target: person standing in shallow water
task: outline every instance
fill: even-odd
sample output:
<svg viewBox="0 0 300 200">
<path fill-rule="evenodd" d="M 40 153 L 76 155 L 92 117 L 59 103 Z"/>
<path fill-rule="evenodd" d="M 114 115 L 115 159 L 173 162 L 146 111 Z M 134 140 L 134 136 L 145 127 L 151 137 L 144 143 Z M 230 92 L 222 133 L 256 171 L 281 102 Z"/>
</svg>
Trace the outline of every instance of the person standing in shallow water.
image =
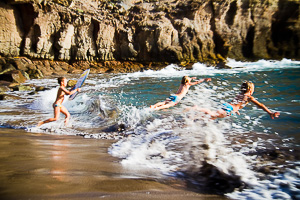
<svg viewBox="0 0 300 200">
<path fill-rule="evenodd" d="M 60 85 L 55 102 L 53 103 L 54 113 L 54 118 L 50 118 L 44 121 L 40 121 L 38 124 L 38 127 L 46 123 L 52 122 L 58 120 L 60 112 L 64 114 L 65 116 L 65 124 L 67 127 L 68 122 L 70 118 L 70 114 L 68 111 L 62 104 L 64 100 L 64 96 L 67 95 L 71 95 L 78 91 L 79 92 L 80 92 L 80 88 L 78 88 L 75 90 L 70 91 L 65 88 L 67 85 L 67 79 L 64 77 L 60 77 L 59 79 L 58 77 L 58 82 Z"/>
<path fill-rule="evenodd" d="M 236 113 L 240 116 L 239 110 L 246 106 L 249 102 L 253 102 L 256 106 L 262 109 L 269 114 L 272 119 L 277 118 L 279 117 L 280 113 L 278 112 L 273 112 L 269 110 L 266 106 L 258 101 L 252 96 L 254 92 L 254 85 L 252 82 L 246 81 L 241 85 L 241 90 L 239 94 L 237 94 L 233 100 L 229 103 L 223 103 L 222 108 L 216 111 L 211 111 L 210 109 L 204 108 L 199 108 L 198 106 L 194 106 L 193 108 L 200 111 L 205 113 L 206 114 L 210 115 L 211 119 L 222 118 L 227 117 L 225 116 L 230 116 L 234 113 Z"/>
<path fill-rule="evenodd" d="M 201 83 L 205 81 L 211 81 L 211 78 L 207 78 L 195 81 L 196 82 L 193 82 L 191 81 L 196 79 L 196 77 L 193 77 L 191 78 L 187 76 L 184 76 L 182 79 L 181 84 L 176 94 L 172 95 L 165 100 L 166 101 L 156 103 L 156 104 L 150 106 L 150 108 L 154 110 L 158 110 L 168 108 L 174 106 L 185 96 L 188 91 L 190 87 L 190 86 L 195 85 Z"/>
</svg>

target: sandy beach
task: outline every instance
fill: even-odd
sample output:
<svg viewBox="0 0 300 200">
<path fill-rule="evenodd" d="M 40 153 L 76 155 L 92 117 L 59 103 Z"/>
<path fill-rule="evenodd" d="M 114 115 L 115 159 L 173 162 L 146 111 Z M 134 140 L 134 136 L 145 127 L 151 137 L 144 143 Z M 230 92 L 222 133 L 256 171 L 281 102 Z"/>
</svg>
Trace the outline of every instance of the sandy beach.
<svg viewBox="0 0 300 200">
<path fill-rule="evenodd" d="M 107 153 L 107 150 L 113 141 L 111 140 L 84 139 L 79 136 L 54 135 L 35 133 L 29 133 L 23 130 L 7 129 L 2 128 L 0 131 L 0 180 L 1 184 L 0 189 L 0 194 L 2 199 L 120 199 L 124 200 L 153 199 L 175 200 L 184 199 L 226 199 L 228 198 L 216 195 L 202 194 L 186 189 L 183 183 L 177 180 L 167 180 L 163 183 L 150 178 L 144 179 L 124 170 L 118 160 Z"/>
</svg>

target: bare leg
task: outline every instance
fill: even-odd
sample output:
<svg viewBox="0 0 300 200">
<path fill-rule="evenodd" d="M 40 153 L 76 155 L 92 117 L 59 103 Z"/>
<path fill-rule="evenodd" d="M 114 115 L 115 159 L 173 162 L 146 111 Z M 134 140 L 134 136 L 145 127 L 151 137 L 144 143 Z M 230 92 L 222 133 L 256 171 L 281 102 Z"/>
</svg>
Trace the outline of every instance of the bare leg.
<svg viewBox="0 0 300 200">
<path fill-rule="evenodd" d="M 44 121 L 40 121 L 37 126 L 39 127 L 40 126 L 46 123 L 53 122 L 53 121 L 57 121 L 59 118 L 59 116 L 61 108 L 59 107 L 54 107 L 54 118 L 50 118 Z"/>
<path fill-rule="evenodd" d="M 219 110 L 215 112 L 215 116 L 213 117 L 218 118 L 223 118 L 227 117 L 227 112 L 223 110 Z"/>
<path fill-rule="evenodd" d="M 150 108 L 154 109 L 160 106 L 164 105 L 170 101 L 162 101 L 164 102 L 159 102 L 155 104 L 150 106 Z"/>
<path fill-rule="evenodd" d="M 63 106 L 61 106 L 61 110 L 60 110 L 65 116 L 65 125 L 66 127 L 68 123 L 70 118 L 70 114 L 67 109 Z"/>
<path fill-rule="evenodd" d="M 168 103 L 162 104 L 162 105 L 155 108 L 153 109 L 155 110 L 159 110 L 171 107 L 177 105 L 175 103 L 171 101 L 172 102 L 166 102 Z"/>
<path fill-rule="evenodd" d="M 209 115 L 212 118 L 210 119 L 223 118 L 227 116 L 227 115 L 226 111 L 223 110 L 213 111 L 209 109 L 205 108 L 199 108 L 198 106 L 194 106 L 193 109 L 204 113 L 205 114 Z M 190 109 L 191 108 L 187 109 L 189 111 Z"/>
</svg>

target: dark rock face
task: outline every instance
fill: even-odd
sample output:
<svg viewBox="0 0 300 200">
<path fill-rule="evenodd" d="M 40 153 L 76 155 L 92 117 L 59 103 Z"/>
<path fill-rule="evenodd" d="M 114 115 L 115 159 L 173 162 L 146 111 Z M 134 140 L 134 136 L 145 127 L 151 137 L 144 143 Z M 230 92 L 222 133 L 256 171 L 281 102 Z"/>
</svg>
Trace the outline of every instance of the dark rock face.
<svg viewBox="0 0 300 200">
<path fill-rule="evenodd" d="M 264 0 L 260 1 L 242 0 L 226 0 L 222 1 L 214 0 L 209 1 L 203 0 L 185 0 L 173 1 L 169 0 L 151 1 L 142 0 L 121 1 L 105 1 L 75 0 L 64 1 L 48 0 L 41 1 L 15 0 L 8 0 L 0 3 L 0 21 L 2 25 L 0 35 L 0 53 L 4 56 L 24 56 L 34 59 L 45 59 L 72 62 L 85 61 L 94 62 L 107 61 L 152 62 L 170 62 L 183 64 L 193 62 L 206 62 L 215 63 L 223 60 L 228 57 L 240 60 L 265 59 L 278 59 L 285 58 L 300 59 L 299 45 L 300 29 L 300 17 L 299 10 L 300 2 L 296 0 Z M 44 70 L 43 74 L 48 74 Z"/>
<path fill-rule="evenodd" d="M 0 100 L 14 100 L 21 99 L 21 97 L 7 94 L 0 94 Z"/>
<path fill-rule="evenodd" d="M 0 75 L 0 80 L 3 80 L 9 82 L 19 83 L 23 83 L 27 80 L 26 79 L 22 74 L 21 72 L 17 70 L 12 70 L 14 71 L 10 71 Z"/>
</svg>

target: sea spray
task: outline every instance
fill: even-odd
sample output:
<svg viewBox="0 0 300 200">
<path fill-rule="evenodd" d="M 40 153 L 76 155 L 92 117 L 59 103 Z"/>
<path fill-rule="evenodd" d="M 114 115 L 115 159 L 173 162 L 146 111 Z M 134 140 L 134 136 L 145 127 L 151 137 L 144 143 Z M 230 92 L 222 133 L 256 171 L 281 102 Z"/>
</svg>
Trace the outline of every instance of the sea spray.
<svg viewBox="0 0 300 200">
<path fill-rule="evenodd" d="M 152 177 L 152 172 L 157 177 L 165 179 L 171 176 L 187 182 L 189 187 L 196 187 L 200 192 L 204 188 L 214 193 L 225 193 L 233 199 L 296 199 L 299 195 L 299 178 L 297 148 L 299 141 L 299 98 L 296 94 L 299 89 L 299 62 L 285 59 L 281 61 L 238 62 L 230 59 L 228 63 L 233 69 L 217 69 L 197 63 L 190 69 L 173 65 L 159 71 L 147 70 L 140 72 L 125 74 L 91 74 L 82 91 L 72 102 L 63 104 L 70 110 L 72 117 L 70 121 L 71 127 L 64 127 L 62 119 L 39 128 L 47 134 L 75 134 L 88 138 L 111 139 L 118 140 L 108 149 L 112 155 L 119 158 L 126 172 L 131 170 L 132 174 L 139 170 L 138 177 Z M 47 85 L 54 88 L 46 93 L 40 92 L 34 95 L 30 95 L 25 92 L 10 92 L 23 98 L 17 100 L 1 102 L 1 125 L 6 125 L 12 128 L 27 127 L 29 131 L 39 132 L 29 128 L 37 123 L 37 120 L 52 117 L 52 100 L 45 97 L 56 98 L 57 88 L 56 78 L 47 80 L 29 80 L 36 85 Z M 250 80 L 255 83 L 255 90 L 254 97 L 274 111 L 281 111 L 280 119 L 272 120 L 267 113 L 253 105 L 249 104 L 240 111 L 240 115 L 233 115 L 227 118 L 212 121 L 200 112 L 194 109 L 194 106 L 218 110 L 223 103 L 231 101 L 235 94 L 239 92 L 240 84 L 245 80 Z M 177 91 L 181 78 L 185 75 L 194 76 L 199 79 L 208 77 L 212 78 L 212 82 L 204 83 L 191 87 L 188 93 L 180 103 L 172 108 L 160 111 L 149 111 L 149 106 L 166 98 L 169 94 Z"/>
<path fill-rule="evenodd" d="M 176 175 L 178 173 L 189 175 L 193 173 L 200 173 L 200 171 L 193 171 L 196 169 L 200 170 L 206 162 L 228 176 L 225 178 L 239 176 L 241 182 L 252 184 L 256 184 L 256 178 L 250 169 L 245 156 L 230 149 L 227 144 L 228 142 L 223 136 L 224 127 L 230 127 L 225 123 L 216 123 L 208 119 L 204 121 L 188 117 L 184 119 L 178 115 L 169 115 L 166 112 L 164 117 L 160 119 L 156 119 L 149 121 L 144 125 L 139 125 L 145 128 L 138 131 L 114 144 L 109 151 L 113 156 L 122 158 L 121 162 L 126 169 L 137 170 L 137 171 L 155 169 L 159 170 L 162 174 L 169 175 Z M 192 181 L 195 185 L 199 185 L 203 184 L 198 177 Z"/>
<path fill-rule="evenodd" d="M 40 92 L 40 96 L 35 99 L 34 100 L 33 102 L 26 106 L 30 109 L 35 110 L 40 110 L 45 112 L 46 111 L 53 110 L 53 106 L 52 106 L 55 101 L 57 95 L 58 87 L 57 88 L 53 88 L 49 90 L 43 91 Z"/>
</svg>

